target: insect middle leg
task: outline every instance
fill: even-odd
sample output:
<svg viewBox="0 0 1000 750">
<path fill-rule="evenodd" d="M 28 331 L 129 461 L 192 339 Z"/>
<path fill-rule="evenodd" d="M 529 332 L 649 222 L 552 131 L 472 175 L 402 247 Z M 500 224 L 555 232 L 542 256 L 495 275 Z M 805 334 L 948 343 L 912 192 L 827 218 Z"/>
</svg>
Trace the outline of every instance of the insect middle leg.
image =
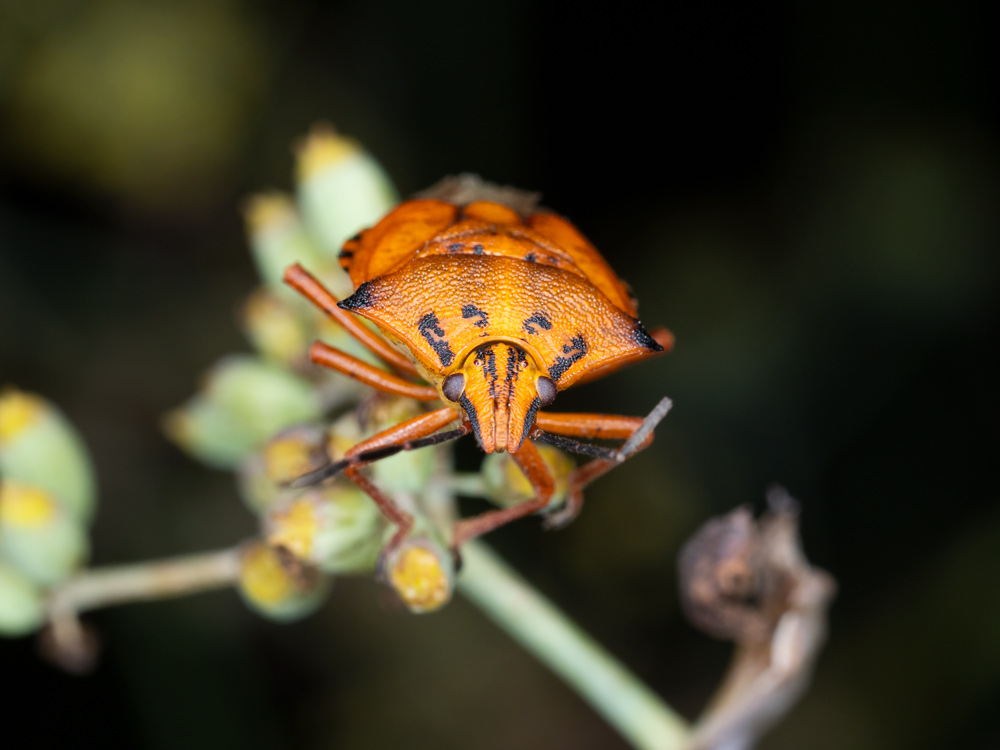
<svg viewBox="0 0 1000 750">
<path fill-rule="evenodd" d="M 539 412 L 536 417 L 535 426 L 541 430 L 559 435 L 588 438 L 623 439 L 627 441 L 646 426 L 647 432 L 636 445 L 630 446 L 627 452 L 616 458 L 596 458 L 578 467 L 571 473 L 565 506 L 547 518 L 545 524 L 547 528 L 559 528 L 569 523 L 579 514 L 583 504 L 583 488 L 650 444 L 653 438 L 653 428 L 669 408 L 669 401 L 664 400 L 647 418 L 588 413 L 568 413 L 558 414 Z"/>
<path fill-rule="evenodd" d="M 487 512 L 475 517 L 458 521 L 453 525 L 452 542 L 453 549 L 458 549 L 464 542 L 493 530 L 512 521 L 543 509 L 548 503 L 554 491 L 555 483 L 538 450 L 530 441 L 526 440 L 516 453 L 512 453 L 511 457 L 528 479 L 535 492 L 534 498 L 506 508 Z"/>
<path fill-rule="evenodd" d="M 337 371 L 368 385 L 382 392 L 416 399 L 422 401 L 431 401 L 439 399 L 438 391 L 430 386 L 419 385 L 373 366 L 347 353 L 321 342 L 315 342 L 310 351 L 310 357 L 313 362 Z"/>
<path fill-rule="evenodd" d="M 298 264 L 294 264 L 285 270 L 284 281 L 295 289 L 339 324 L 352 336 L 386 363 L 409 375 L 419 375 L 418 371 L 411 361 L 394 349 L 380 336 L 370 330 L 351 314 L 337 305 L 339 301 L 320 281 Z"/>
</svg>

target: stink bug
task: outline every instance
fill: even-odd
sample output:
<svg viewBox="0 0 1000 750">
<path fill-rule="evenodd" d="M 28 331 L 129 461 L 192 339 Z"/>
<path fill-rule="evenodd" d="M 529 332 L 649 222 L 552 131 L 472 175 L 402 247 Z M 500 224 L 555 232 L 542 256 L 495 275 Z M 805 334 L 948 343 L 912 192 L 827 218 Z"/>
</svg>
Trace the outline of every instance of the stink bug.
<svg viewBox="0 0 1000 750">
<path fill-rule="evenodd" d="M 286 269 L 285 280 L 345 328 L 398 374 L 386 372 L 318 341 L 310 351 L 312 361 L 362 381 L 380 391 L 444 405 L 366 439 L 349 450 L 344 459 L 297 479 L 295 485 L 313 484 L 341 471 L 373 499 L 385 516 L 399 527 L 388 548 L 400 544 L 412 526 L 412 517 L 360 472 L 361 466 L 387 456 L 473 433 L 484 452 L 508 452 L 534 488 L 534 499 L 454 523 L 452 547 L 547 506 L 555 485 L 533 441 L 541 441 L 594 458 L 571 473 L 566 506 L 548 519 L 551 526 L 567 522 L 581 509 L 583 487 L 652 441 L 652 430 L 670 406 L 666 399 L 646 418 L 584 413 L 554 414 L 540 410 L 553 402 L 559 391 L 668 350 L 674 337 L 665 328 L 648 333 L 637 319 L 637 300 L 604 259 L 573 225 L 553 213 L 521 211 L 495 201 L 454 202 L 427 198 L 403 202 L 374 226 L 346 242 L 339 258 L 354 284 L 355 293 L 340 302 L 298 264 Z M 577 441 L 581 438 L 625 439 L 619 451 Z M 385 335 L 381 338 L 353 316 L 369 319 Z M 458 428 L 438 432 L 458 421 Z"/>
</svg>

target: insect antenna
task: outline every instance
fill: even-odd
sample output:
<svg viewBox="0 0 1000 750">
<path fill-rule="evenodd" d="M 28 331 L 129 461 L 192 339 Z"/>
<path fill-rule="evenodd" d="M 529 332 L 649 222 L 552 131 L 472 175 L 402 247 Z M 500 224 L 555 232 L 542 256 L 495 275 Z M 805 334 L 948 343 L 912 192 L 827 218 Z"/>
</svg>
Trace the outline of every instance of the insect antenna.
<svg viewBox="0 0 1000 750">
<path fill-rule="evenodd" d="M 292 488 L 301 488 L 317 484 L 339 473 L 350 466 L 360 467 L 392 456 L 404 451 L 414 450 L 454 440 L 468 434 L 469 426 L 462 427 L 421 438 L 408 440 L 395 444 L 364 451 L 336 462 L 332 462 L 315 470 L 298 477 L 290 482 L 288 486 Z"/>
</svg>

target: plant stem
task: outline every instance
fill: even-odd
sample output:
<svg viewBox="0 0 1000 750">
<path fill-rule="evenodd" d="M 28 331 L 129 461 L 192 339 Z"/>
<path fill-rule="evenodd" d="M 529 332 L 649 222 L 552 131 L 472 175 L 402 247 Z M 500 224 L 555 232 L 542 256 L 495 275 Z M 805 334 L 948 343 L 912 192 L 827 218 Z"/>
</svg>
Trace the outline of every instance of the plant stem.
<svg viewBox="0 0 1000 750">
<path fill-rule="evenodd" d="M 135 601 L 152 600 L 183 595 L 230 585 L 236 580 L 239 572 L 239 548 L 235 547 L 218 551 L 149 562 L 85 570 L 55 588 L 50 594 L 49 607 L 53 616 L 76 613 L 105 606 Z"/>
<path fill-rule="evenodd" d="M 474 541 L 462 546 L 463 568 L 458 580 L 458 588 L 510 635 L 561 677 L 586 700 L 635 747 L 644 750 L 673 750 L 687 747 L 690 737 L 689 725 L 622 664 L 603 649 L 483 544 Z"/>
</svg>

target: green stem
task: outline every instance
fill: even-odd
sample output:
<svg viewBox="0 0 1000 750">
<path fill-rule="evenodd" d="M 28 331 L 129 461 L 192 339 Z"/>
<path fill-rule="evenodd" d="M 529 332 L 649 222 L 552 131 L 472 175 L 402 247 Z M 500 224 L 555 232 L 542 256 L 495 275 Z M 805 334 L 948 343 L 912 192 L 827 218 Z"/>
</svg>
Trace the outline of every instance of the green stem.
<svg viewBox="0 0 1000 750">
<path fill-rule="evenodd" d="M 167 598 L 223 587 L 234 583 L 239 573 L 239 548 L 230 548 L 219 551 L 118 566 L 85 570 L 56 587 L 50 594 L 50 611 L 53 615 L 72 614 L 101 607 L 129 602 Z"/>
<path fill-rule="evenodd" d="M 510 635 L 555 672 L 583 697 L 635 747 L 644 750 L 677 750 L 688 747 L 690 736 L 689 725 L 622 664 L 605 651 L 487 547 L 479 542 L 470 542 L 462 547 L 463 568 L 458 580 L 459 589 Z"/>
</svg>

